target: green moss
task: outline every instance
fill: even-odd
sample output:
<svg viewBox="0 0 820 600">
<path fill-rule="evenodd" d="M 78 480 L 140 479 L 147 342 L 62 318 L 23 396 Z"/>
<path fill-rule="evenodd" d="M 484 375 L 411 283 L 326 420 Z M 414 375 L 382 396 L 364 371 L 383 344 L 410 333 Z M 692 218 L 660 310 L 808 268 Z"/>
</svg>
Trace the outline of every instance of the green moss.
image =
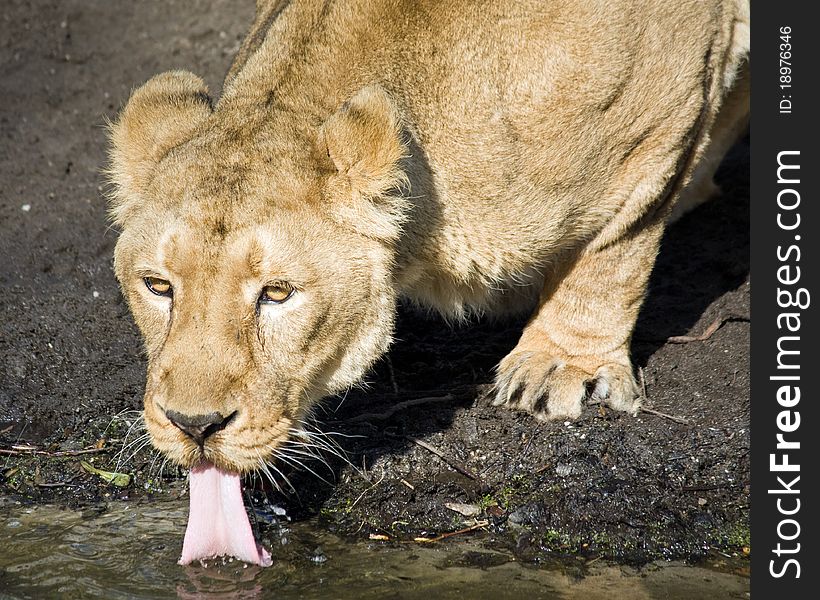
<svg viewBox="0 0 820 600">
<path fill-rule="evenodd" d="M 479 505 L 482 510 L 492 506 L 499 506 L 508 511 L 512 509 L 517 500 L 527 493 L 531 486 L 530 476 L 526 474 L 517 474 L 512 477 L 509 483 L 499 488 L 493 494 L 487 494 L 480 499 Z"/>
<path fill-rule="evenodd" d="M 726 549 L 741 549 L 746 548 L 748 553 L 751 547 L 749 523 L 735 523 L 725 528 L 718 537 L 723 545 L 725 545 Z"/>
<path fill-rule="evenodd" d="M 555 529 L 549 528 L 544 533 L 542 537 L 542 543 L 547 547 L 554 550 L 565 550 L 574 546 L 573 541 L 569 535 Z"/>
<path fill-rule="evenodd" d="M 492 494 L 486 494 L 479 500 L 478 504 L 479 508 L 483 511 L 487 508 L 493 506 L 498 506 L 498 502 Z"/>
</svg>

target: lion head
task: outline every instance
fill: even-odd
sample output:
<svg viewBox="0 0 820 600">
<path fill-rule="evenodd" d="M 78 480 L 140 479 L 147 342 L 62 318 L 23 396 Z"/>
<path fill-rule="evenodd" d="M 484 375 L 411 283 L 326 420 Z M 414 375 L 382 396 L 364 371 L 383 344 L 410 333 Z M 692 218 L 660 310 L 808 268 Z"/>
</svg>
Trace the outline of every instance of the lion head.
<svg viewBox="0 0 820 600">
<path fill-rule="evenodd" d="M 280 106 L 237 97 L 213 107 L 201 78 L 178 70 L 157 76 L 135 91 L 111 130 L 112 219 L 121 231 L 115 250 L 115 273 L 145 341 L 148 363 L 143 415 L 154 445 L 181 466 L 192 467 L 204 460 L 239 474 L 254 470 L 270 459 L 320 398 L 340 392 L 356 382 L 390 343 L 396 301 L 392 277 L 393 248 L 407 214 L 406 202 L 397 191 L 405 180 L 401 164 L 406 152 L 399 115 L 389 96 L 379 87 L 365 87 L 326 117 L 304 107 Z"/>
</svg>

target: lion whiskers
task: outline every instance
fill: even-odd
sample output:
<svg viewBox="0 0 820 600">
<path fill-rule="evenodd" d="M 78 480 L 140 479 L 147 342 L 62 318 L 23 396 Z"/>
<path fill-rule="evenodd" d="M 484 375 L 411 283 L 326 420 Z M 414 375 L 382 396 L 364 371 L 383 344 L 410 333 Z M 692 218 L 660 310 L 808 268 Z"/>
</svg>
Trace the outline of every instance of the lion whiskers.
<svg viewBox="0 0 820 600">
<path fill-rule="evenodd" d="M 325 459 L 312 453 L 305 452 L 291 448 L 276 448 L 268 446 L 268 448 L 273 458 L 280 460 L 284 463 L 298 469 L 303 469 L 309 472 L 322 481 L 326 483 L 331 484 L 325 478 L 320 475 L 313 469 L 293 454 L 296 454 L 315 459 L 322 463 L 328 470 L 333 475 L 333 470 Z"/>
<path fill-rule="evenodd" d="M 143 411 L 137 410 L 128 410 L 115 415 L 106 428 L 104 433 L 108 431 L 116 421 L 124 421 L 128 426 L 123 441 L 123 445 L 113 458 L 115 462 L 114 471 L 121 472 L 132 470 L 134 466 L 130 464 L 133 459 L 151 444 L 151 438 L 148 431 Z M 146 481 L 162 482 L 164 476 L 164 471 L 170 459 L 166 454 L 155 448 L 150 448 L 150 455 L 151 461 L 147 470 Z"/>
<path fill-rule="evenodd" d="M 150 435 L 147 431 L 145 421 L 141 411 L 125 411 L 113 417 L 106 430 L 117 420 L 121 420 L 128 424 L 128 416 L 137 415 L 130 424 L 123 439 L 123 446 L 115 456 L 116 463 L 114 470 L 118 472 L 125 465 L 151 442 Z M 137 437 L 129 441 L 130 436 L 138 434 Z M 130 449 L 131 453 L 126 458 L 123 458 Z"/>
<path fill-rule="evenodd" d="M 259 466 L 256 470 L 257 473 L 261 473 L 280 493 L 286 494 L 285 490 L 281 487 L 279 483 L 271 472 L 271 468 L 281 477 L 288 486 L 292 492 L 298 496 L 295 488 L 291 482 L 278 467 L 264 458 L 259 450 L 257 451 L 258 455 L 257 459 Z"/>
<path fill-rule="evenodd" d="M 335 472 L 329 460 L 330 455 L 337 458 L 358 471 L 359 470 L 349 459 L 344 449 L 334 438 L 343 437 L 352 437 L 336 431 L 322 431 L 309 416 L 305 419 L 282 423 L 295 425 L 287 428 L 288 437 L 283 443 L 272 442 L 256 449 L 255 467 L 251 470 L 254 476 L 268 480 L 276 490 L 284 494 L 294 493 L 298 496 L 294 485 L 279 466 L 286 465 L 294 469 L 306 471 L 323 482 L 331 485 L 327 478 L 318 472 L 311 462 L 318 461 L 331 475 L 331 479 L 335 479 Z M 129 467 L 131 460 L 151 444 L 151 436 L 147 430 L 144 416 L 141 411 L 128 411 L 113 417 L 112 424 L 117 419 L 123 420 L 128 426 L 122 447 L 115 456 L 116 465 L 114 470 L 120 471 Z M 166 453 L 153 449 L 147 477 L 162 481 L 166 466 L 171 459 Z"/>
<path fill-rule="evenodd" d="M 291 492 L 296 493 L 295 487 L 277 466 L 276 462 L 300 470 L 306 471 L 325 483 L 332 484 L 309 464 L 312 460 L 321 463 L 335 479 L 335 472 L 326 455 L 331 455 L 356 469 L 347 456 L 344 450 L 333 437 L 351 437 L 338 432 L 324 432 L 314 424 L 304 420 L 298 420 L 298 426 L 288 428 L 289 437 L 285 441 L 278 444 L 271 443 L 264 446 L 262 450 L 257 450 L 257 458 L 258 466 L 255 471 L 262 474 L 280 493 L 286 493 L 276 480 L 273 472 L 284 480 Z"/>
</svg>

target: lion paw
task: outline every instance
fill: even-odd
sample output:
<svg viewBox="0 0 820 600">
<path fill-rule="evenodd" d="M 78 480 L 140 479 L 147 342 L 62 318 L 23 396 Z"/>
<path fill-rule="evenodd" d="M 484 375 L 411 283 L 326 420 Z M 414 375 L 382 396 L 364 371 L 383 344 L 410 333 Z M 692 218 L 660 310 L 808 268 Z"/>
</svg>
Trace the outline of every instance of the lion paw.
<svg viewBox="0 0 820 600">
<path fill-rule="evenodd" d="M 543 352 L 516 352 L 505 357 L 499 365 L 496 379 L 494 404 L 528 412 L 541 420 L 568 418 L 574 419 L 580 416 L 584 399 L 588 398 L 616 409 L 636 414 L 640 408 L 641 397 L 630 366 L 612 363 L 600 366 L 593 374 L 562 359 Z"/>
</svg>

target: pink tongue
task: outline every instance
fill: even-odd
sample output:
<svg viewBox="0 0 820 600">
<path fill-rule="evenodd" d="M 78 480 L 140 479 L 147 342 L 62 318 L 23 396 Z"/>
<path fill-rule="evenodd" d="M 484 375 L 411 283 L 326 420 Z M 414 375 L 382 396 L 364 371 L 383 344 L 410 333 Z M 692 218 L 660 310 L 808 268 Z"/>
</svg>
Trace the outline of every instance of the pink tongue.
<svg viewBox="0 0 820 600">
<path fill-rule="evenodd" d="M 184 565 L 196 560 L 226 555 L 235 557 L 243 561 L 269 567 L 272 563 L 270 554 L 255 541 L 242 499 L 240 479 L 239 475 L 223 471 L 206 461 L 191 470 L 189 475 L 190 491 L 190 513 L 179 564 Z"/>
</svg>

